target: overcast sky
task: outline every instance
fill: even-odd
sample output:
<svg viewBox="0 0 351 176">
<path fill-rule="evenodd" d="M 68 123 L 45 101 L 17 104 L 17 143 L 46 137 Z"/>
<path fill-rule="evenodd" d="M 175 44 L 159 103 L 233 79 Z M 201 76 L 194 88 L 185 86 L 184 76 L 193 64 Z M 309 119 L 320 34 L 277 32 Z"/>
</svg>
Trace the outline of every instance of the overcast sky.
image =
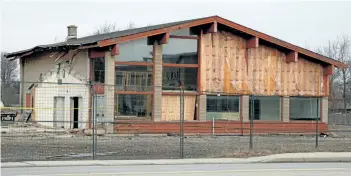
<svg viewBox="0 0 351 176">
<path fill-rule="evenodd" d="M 1 51 L 11 52 L 28 48 L 42 44 L 47 44 L 61 41 L 65 39 L 67 31 L 66 25 L 74 24 L 78 26 L 78 37 L 88 35 L 96 28 L 105 23 L 116 23 L 118 28 L 122 28 L 132 22 L 139 26 L 144 26 L 148 24 L 156 24 L 216 15 L 278 38 L 303 47 L 307 46 L 312 49 L 322 45 L 326 45 L 329 40 L 333 40 L 339 35 L 347 35 L 351 37 L 351 1 L 337 2 L 315 1 L 309 2 L 287 1 L 282 2 L 274 1 L 253 1 L 247 2 L 242 1 L 200 0 L 153 1 L 144 2 L 140 0 L 111 1 L 101 0 L 91 1 L 67 0 L 57 1 L 49 0 L 45 1 L 3 0 L 1 6 Z"/>
</svg>

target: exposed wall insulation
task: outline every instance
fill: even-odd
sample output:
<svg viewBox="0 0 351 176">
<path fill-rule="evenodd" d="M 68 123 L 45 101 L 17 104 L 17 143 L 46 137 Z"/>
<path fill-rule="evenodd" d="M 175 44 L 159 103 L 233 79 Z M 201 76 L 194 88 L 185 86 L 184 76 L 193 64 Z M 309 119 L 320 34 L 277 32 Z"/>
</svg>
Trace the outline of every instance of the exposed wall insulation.
<svg viewBox="0 0 351 176">
<path fill-rule="evenodd" d="M 180 97 L 179 95 L 173 96 L 175 95 L 163 95 L 162 98 L 162 121 L 179 121 L 180 119 Z M 194 120 L 195 110 L 196 96 L 184 96 L 184 120 L 186 121 L 190 121 Z"/>
<path fill-rule="evenodd" d="M 298 62 L 287 63 L 285 53 L 273 48 L 261 44 L 258 48 L 246 49 L 246 40 L 240 37 L 227 32 L 219 32 L 217 33 L 203 35 L 202 42 L 201 72 L 201 91 L 214 92 L 219 92 L 243 94 L 269 95 L 288 96 L 297 96 L 301 95 L 308 96 L 323 96 L 325 91 L 324 84 L 323 67 L 320 65 L 309 61 L 303 58 L 299 57 Z"/>
</svg>

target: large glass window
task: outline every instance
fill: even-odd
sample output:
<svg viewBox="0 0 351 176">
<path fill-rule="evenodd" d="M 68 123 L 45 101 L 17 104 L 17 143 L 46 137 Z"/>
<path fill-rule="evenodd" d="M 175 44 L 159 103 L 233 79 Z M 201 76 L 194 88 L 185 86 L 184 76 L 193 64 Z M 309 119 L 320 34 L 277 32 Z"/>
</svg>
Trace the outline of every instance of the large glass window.
<svg viewBox="0 0 351 176">
<path fill-rule="evenodd" d="M 125 91 L 152 91 L 152 66 L 145 66 L 125 65 L 117 65 L 116 68 L 116 90 Z"/>
<path fill-rule="evenodd" d="M 206 116 L 207 120 L 240 120 L 240 97 L 238 96 L 213 96 L 207 95 L 207 103 L 206 101 L 207 107 L 207 112 Z"/>
<path fill-rule="evenodd" d="M 141 39 L 140 39 L 122 43 L 119 45 L 119 49 L 120 53 L 119 54 L 116 58 L 116 61 L 121 62 L 152 62 L 153 54 L 153 46 L 151 45 L 147 45 L 147 39 L 145 38 Z"/>
<path fill-rule="evenodd" d="M 152 95 L 144 95 L 124 94 L 119 94 L 115 96 L 116 98 L 116 110 L 117 118 L 120 119 L 151 119 L 152 113 Z"/>
<path fill-rule="evenodd" d="M 190 35 L 190 29 L 188 28 L 184 29 L 183 29 L 170 32 L 170 35 L 183 36 L 197 36 L 195 35 Z"/>
<path fill-rule="evenodd" d="M 184 64 L 197 64 L 198 62 L 197 48 L 197 44 L 198 40 L 194 39 L 188 39 L 170 38 L 168 44 L 163 45 L 163 63 Z"/>
<path fill-rule="evenodd" d="M 105 75 L 105 62 L 104 58 L 94 58 L 93 60 L 92 58 L 93 66 L 93 81 L 99 83 L 104 83 Z"/>
<path fill-rule="evenodd" d="M 290 97 L 290 120 L 316 120 L 316 118 L 320 119 L 320 98 L 297 97 L 296 97 Z"/>
<path fill-rule="evenodd" d="M 250 97 L 249 108 L 249 119 L 251 119 L 252 115 L 252 111 L 254 115 L 254 120 L 258 120 L 277 121 L 281 120 L 280 105 L 281 104 L 280 97 L 272 96 L 268 97 L 260 96 L 256 96 L 254 97 Z M 255 106 L 252 106 L 252 102 L 253 104 Z"/>
<path fill-rule="evenodd" d="M 197 90 L 197 68 L 189 68 L 169 67 L 163 67 L 163 90 L 179 90 L 179 84 L 182 83 L 184 87 L 184 90 L 195 91 Z"/>
</svg>

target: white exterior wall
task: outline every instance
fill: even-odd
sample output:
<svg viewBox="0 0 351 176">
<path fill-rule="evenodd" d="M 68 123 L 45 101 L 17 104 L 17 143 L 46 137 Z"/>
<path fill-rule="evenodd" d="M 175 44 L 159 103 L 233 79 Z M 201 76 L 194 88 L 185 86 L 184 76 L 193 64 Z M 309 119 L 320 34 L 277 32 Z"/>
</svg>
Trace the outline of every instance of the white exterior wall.
<svg viewBox="0 0 351 176">
<path fill-rule="evenodd" d="M 78 120 L 79 124 L 78 128 L 87 128 L 89 120 L 89 86 L 85 85 L 83 82 L 69 74 L 68 74 L 66 70 L 65 76 L 62 80 L 63 84 L 60 85 L 59 84 L 39 83 L 35 90 L 34 118 L 39 124 L 50 127 L 53 127 L 54 122 L 39 122 L 42 121 L 54 121 L 54 97 L 64 97 L 64 121 L 68 121 L 64 124 L 64 128 L 73 128 L 73 114 L 71 115 L 72 109 L 75 107 L 71 107 L 71 98 L 76 97 L 82 98 L 79 102 L 79 115 Z M 63 71 L 62 71 L 60 76 L 57 75 L 57 72 L 50 72 L 53 74 L 48 78 L 43 82 L 57 82 L 58 77 L 62 77 Z M 64 84 L 65 83 L 71 83 L 69 84 Z"/>
</svg>

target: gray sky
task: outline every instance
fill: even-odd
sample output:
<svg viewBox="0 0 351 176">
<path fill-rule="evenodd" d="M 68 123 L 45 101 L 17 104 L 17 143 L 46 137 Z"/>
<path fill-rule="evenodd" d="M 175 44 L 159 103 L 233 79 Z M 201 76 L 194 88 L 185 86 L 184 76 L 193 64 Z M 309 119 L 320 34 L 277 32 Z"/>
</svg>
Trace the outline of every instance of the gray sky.
<svg viewBox="0 0 351 176">
<path fill-rule="evenodd" d="M 248 27 L 273 36 L 286 41 L 303 47 L 307 46 L 312 49 L 322 45 L 326 45 L 329 40 L 333 40 L 339 35 L 347 35 L 351 37 L 351 21 L 348 19 L 351 15 L 351 1 L 337 2 L 315 1 L 309 2 L 287 1 L 282 2 L 274 1 L 254 1 L 246 2 L 242 1 L 200 0 L 152 1 L 144 2 L 140 0 L 120 1 L 97 1 L 67 0 L 59 1 L 49 0 L 45 1 L 3 0 L 1 7 L 1 51 L 11 52 L 29 48 L 36 45 L 53 43 L 61 41 L 65 39 L 67 31 L 66 25 L 74 24 L 78 26 L 78 36 L 84 36 L 89 34 L 96 28 L 105 22 L 110 23 L 116 22 L 118 28 L 122 28 L 132 22 L 139 26 L 144 26 L 148 24 L 156 24 L 202 17 L 217 15 Z"/>
</svg>

